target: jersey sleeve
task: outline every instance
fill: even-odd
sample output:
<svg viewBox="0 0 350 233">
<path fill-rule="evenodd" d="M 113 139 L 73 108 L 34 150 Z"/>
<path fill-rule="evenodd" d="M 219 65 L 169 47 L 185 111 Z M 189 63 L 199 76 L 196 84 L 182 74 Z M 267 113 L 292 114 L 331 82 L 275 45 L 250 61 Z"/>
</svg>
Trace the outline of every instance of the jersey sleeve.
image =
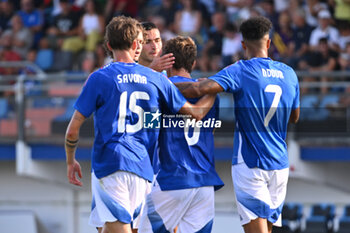
<svg viewBox="0 0 350 233">
<path fill-rule="evenodd" d="M 74 106 L 74 108 L 86 117 L 89 117 L 92 113 L 96 111 L 98 105 L 100 104 L 101 100 L 101 88 L 102 84 L 101 82 L 102 78 L 100 78 L 94 73 L 90 75 L 85 84 L 80 95 L 79 96 Z"/>
<path fill-rule="evenodd" d="M 163 88 L 160 90 L 164 101 L 171 112 L 176 113 L 180 110 L 187 101 L 185 98 L 177 88 L 169 79 L 162 75 L 161 74 L 159 79 L 162 83 Z"/>
<path fill-rule="evenodd" d="M 235 67 L 237 66 L 233 65 L 230 65 L 232 66 L 227 67 L 209 78 L 210 79 L 216 82 L 227 92 L 234 92 L 238 90 L 239 88 L 239 80 L 237 74 L 236 76 Z"/>
</svg>

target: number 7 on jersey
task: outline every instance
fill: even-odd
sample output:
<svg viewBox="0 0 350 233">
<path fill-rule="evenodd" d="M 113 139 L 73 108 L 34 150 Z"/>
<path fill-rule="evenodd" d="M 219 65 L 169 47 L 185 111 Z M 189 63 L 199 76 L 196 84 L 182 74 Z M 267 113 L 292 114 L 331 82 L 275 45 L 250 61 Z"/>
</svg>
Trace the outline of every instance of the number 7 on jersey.
<svg viewBox="0 0 350 233">
<path fill-rule="evenodd" d="M 275 94 L 270 108 L 264 120 L 264 126 L 267 128 L 271 119 L 275 113 L 277 109 L 282 94 L 282 90 L 280 86 L 276 85 L 270 84 L 268 85 L 267 85 L 264 91 L 269 93 L 273 93 Z"/>
</svg>

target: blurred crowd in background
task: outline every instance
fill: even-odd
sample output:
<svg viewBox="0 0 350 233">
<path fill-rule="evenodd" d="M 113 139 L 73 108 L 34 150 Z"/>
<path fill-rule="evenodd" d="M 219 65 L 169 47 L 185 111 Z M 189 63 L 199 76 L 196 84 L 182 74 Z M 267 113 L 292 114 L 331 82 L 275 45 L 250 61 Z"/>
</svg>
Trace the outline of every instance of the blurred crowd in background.
<svg viewBox="0 0 350 233">
<path fill-rule="evenodd" d="M 241 45 L 241 37 L 237 29 L 241 21 L 252 16 L 262 15 L 269 18 L 274 25 L 274 29 L 271 33 L 272 45 L 270 51 L 270 57 L 276 60 L 283 61 L 297 70 L 320 71 L 350 70 L 350 0 L 181 0 L 177 1 L 173 0 L 0 0 L 0 61 L 30 61 L 36 64 L 46 72 L 56 72 L 63 71 L 89 73 L 111 61 L 104 51 L 103 40 L 105 26 L 113 16 L 124 15 L 135 17 L 141 22 L 150 21 L 156 24 L 164 41 L 178 35 L 191 36 L 195 41 L 198 48 L 198 56 L 196 70 L 204 72 L 214 72 L 244 57 Z M 29 68 L 22 69 L 0 68 L 0 74 L 35 73 Z M 328 88 L 321 88 L 320 92 L 328 92 Z M 327 80 L 326 76 L 323 81 Z"/>
</svg>

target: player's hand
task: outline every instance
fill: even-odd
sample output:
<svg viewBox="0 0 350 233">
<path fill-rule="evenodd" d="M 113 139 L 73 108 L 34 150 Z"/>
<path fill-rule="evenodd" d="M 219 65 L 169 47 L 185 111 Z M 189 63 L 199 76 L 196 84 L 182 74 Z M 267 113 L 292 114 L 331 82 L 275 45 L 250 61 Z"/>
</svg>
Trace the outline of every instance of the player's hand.
<svg viewBox="0 0 350 233">
<path fill-rule="evenodd" d="M 67 164 L 67 176 L 69 183 L 79 186 L 82 186 L 83 184 L 76 176 L 76 172 L 81 180 L 82 176 L 82 173 L 80 164 L 75 159 L 73 163 L 74 164 Z"/>
<path fill-rule="evenodd" d="M 175 62 L 175 58 L 172 53 L 170 53 L 159 57 L 155 57 L 149 67 L 156 71 L 160 72 L 167 69 L 172 67 Z"/>
</svg>

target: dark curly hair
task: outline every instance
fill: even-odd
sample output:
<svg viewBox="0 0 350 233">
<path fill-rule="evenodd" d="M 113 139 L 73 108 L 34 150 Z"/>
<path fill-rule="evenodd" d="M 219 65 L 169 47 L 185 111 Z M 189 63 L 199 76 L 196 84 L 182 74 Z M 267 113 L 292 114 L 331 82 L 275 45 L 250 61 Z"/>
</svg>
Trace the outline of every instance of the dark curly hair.
<svg viewBox="0 0 350 233">
<path fill-rule="evenodd" d="M 258 40 L 262 39 L 265 35 L 269 33 L 272 28 L 272 24 L 270 20 L 269 19 L 265 17 L 260 16 L 258 17 L 253 17 L 246 20 L 240 25 L 240 29 L 239 30 L 242 34 L 244 40 L 252 41 L 253 40 Z"/>
<path fill-rule="evenodd" d="M 178 36 L 176 37 L 171 39 L 166 42 L 164 46 L 163 53 L 165 54 L 169 53 L 173 53 L 173 54 L 175 58 L 175 62 L 173 65 L 174 68 L 178 70 L 182 68 L 184 68 L 187 72 L 191 73 L 192 69 L 192 65 L 193 65 L 197 55 L 197 48 L 195 43 L 190 37 L 186 37 Z"/>
<path fill-rule="evenodd" d="M 144 31 L 149 31 L 153 29 L 157 29 L 157 27 L 154 23 L 150 22 L 141 22 L 142 28 L 143 26 Z"/>
</svg>

